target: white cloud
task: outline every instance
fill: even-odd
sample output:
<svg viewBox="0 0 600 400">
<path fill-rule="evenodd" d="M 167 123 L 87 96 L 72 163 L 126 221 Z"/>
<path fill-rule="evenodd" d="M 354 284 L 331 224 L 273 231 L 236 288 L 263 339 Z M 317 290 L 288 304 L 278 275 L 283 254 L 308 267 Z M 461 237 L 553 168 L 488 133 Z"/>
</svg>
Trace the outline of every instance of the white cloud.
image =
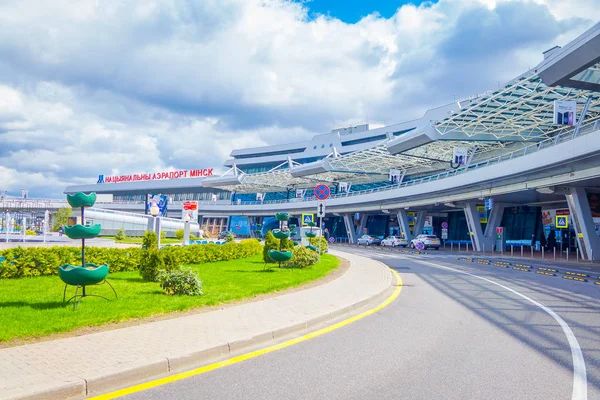
<svg viewBox="0 0 600 400">
<path fill-rule="evenodd" d="M 590 26 L 599 0 L 570 1 L 566 0 L 448 0 L 416 6 L 404 5 L 388 20 L 373 14 L 352 25 L 324 15 L 311 20 L 304 5 L 284 0 L 209 0 L 194 2 L 184 0 L 99 2 L 95 0 L 39 2 L 31 1 L 3 3 L 0 8 L 0 164 L 3 168 L 0 190 L 18 191 L 23 183 L 30 184 L 30 194 L 43 187 L 58 196 L 66 183 L 92 182 L 99 173 L 134 173 L 160 169 L 220 166 L 232 149 L 301 140 L 346 122 L 368 119 L 392 123 L 415 118 L 427 109 L 466 95 L 496 87 L 497 83 L 515 77 L 541 60 L 541 52 L 555 44 L 565 43 Z"/>
</svg>

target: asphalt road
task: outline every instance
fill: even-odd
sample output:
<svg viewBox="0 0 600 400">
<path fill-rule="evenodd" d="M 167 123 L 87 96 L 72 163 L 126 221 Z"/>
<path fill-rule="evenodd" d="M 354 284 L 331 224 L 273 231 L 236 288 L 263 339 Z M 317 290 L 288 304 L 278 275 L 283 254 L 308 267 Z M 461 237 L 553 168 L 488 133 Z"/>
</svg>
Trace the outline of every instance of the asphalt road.
<svg viewBox="0 0 600 400">
<path fill-rule="evenodd" d="M 600 399 L 600 285 L 567 280 L 562 278 L 462 261 L 445 254 L 411 255 L 360 249 L 343 249 L 373 257 L 396 269 L 403 279 L 403 290 L 395 301 L 379 312 L 340 329 L 308 341 L 230 366 L 128 396 L 132 399 L 569 399 Z"/>
</svg>

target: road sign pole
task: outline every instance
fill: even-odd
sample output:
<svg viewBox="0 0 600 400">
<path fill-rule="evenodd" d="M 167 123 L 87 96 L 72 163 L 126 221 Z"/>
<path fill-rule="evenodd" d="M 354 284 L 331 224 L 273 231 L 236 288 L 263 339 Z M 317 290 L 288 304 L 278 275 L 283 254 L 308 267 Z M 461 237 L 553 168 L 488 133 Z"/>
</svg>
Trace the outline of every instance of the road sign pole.
<svg viewBox="0 0 600 400">
<path fill-rule="evenodd" d="M 318 243 L 318 247 L 319 261 L 321 257 L 321 248 L 323 236 L 322 221 L 322 217 L 319 217 L 319 226 L 321 234 L 320 234 Z"/>
</svg>

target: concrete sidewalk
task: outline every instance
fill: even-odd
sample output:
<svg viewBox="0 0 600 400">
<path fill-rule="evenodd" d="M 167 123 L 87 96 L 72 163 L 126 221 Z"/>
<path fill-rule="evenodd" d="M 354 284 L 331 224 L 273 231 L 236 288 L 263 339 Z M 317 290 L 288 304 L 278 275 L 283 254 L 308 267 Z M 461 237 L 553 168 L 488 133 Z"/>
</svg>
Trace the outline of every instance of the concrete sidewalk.
<svg viewBox="0 0 600 400">
<path fill-rule="evenodd" d="M 390 270 L 379 262 L 364 257 L 332 250 L 331 254 L 346 258 L 351 264 L 349 270 L 336 280 L 313 288 L 221 310 L 76 337 L 4 349 L 0 350 L 0 398 L 27 398 L 62 399 L 97 394 L 146 379 L 193 368 L 214 359 L 235 353 L 244 348 L 259 345 L 269 345 L 282 336 L 311 329 L 384 297 L 391 292 L 394 282 Z"/>
</svg>

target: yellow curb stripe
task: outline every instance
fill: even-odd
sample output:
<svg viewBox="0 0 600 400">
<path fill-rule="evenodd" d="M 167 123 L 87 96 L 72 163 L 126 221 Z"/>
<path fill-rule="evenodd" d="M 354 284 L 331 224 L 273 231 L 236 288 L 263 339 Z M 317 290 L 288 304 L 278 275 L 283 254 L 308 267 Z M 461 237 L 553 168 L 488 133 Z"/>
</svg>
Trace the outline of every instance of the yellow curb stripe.
<svg viewBox="0 0 600 400">
<path fill-rule="evenodd" d="M 378 306 L 365 312 L 303 336 L 286 341 L 282 343 L 241 355 L 233 357 L 223 361 L 207 365 L 199 368 L 143 383 L 104 394 L 89 398 L 92 400 L 103 400 L 114 399 L 184 379 L 211 371 L 279 350 L 289 347 L 336 330 L 375 313 L 386 307 L 398 297 L 402 289 L 403 283 L 399 274 L 392 269 L 390 269 L 397 281 L 397 286 L 392 294 Z"/>
</svg>

